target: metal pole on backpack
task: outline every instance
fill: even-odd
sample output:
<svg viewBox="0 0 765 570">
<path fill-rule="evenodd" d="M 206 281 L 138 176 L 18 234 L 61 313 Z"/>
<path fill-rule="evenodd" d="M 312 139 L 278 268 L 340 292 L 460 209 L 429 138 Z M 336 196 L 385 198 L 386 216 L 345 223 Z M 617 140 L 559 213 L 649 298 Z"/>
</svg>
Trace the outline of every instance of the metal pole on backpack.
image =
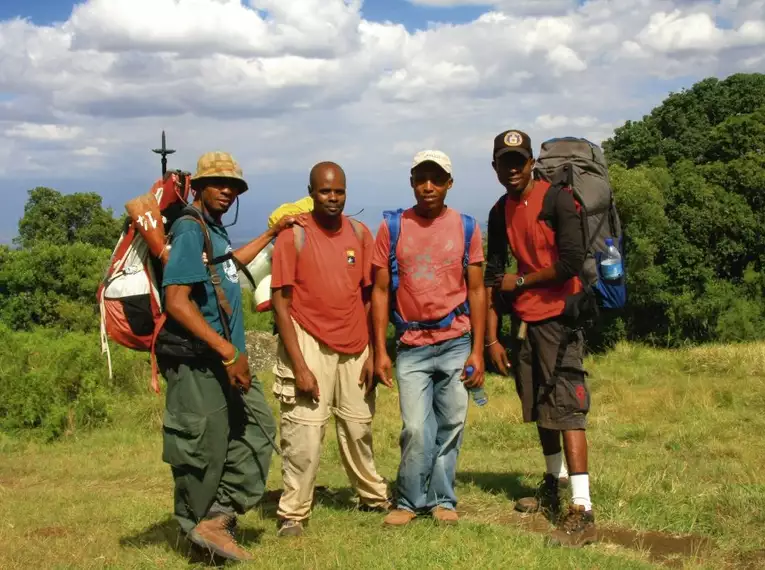
<svg viewBox="0 0 765 570">
<path fill-rule="evenodd" d="M 167 170 L 167 156 L 176 152 L 174 149 L 168 149 L 166 145 L 166 137 L 164 129 L 161 135 L 161 148 L 157 149 L 152 149 L 152 152 L 161 155 L 162 178 L 164 178 Z"/>
</svg>

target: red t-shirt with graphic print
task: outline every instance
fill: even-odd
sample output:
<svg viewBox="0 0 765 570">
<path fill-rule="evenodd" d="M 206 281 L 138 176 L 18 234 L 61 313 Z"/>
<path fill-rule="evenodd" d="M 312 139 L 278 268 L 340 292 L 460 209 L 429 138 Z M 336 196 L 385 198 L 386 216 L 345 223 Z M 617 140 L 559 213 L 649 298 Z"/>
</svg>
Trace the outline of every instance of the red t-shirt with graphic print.
<svg viewBox="0 0 765 570">
<path fill-rule="evenodd" d="M 396 253 L 399 265 L 399 286 L 396 299 L 397 310 L 405 321 L 422 321 L 442 318 L 467 299 L 467 286 L 462 267 L 464 236 L 460 212 L 448 207 L 440 216 L 434 219 L 419 217 L 411 207 L 402 213 L 401 228 Z M 459 337 L 471 330 L 470 317 L 466 314 L 455 318 L 447 329 L 408 331 L 402 335 L 401 342 L 414 346 L 424 346 Z M 378 267 L 388 267 L 390 237 L 386 223 L 382 221 L 377 234 L 372 264 Z M 484 259 L 480 228 L 476 225 L 470 244 L 468 260 L 470 264 L 482 263 Z"/>
</svg>

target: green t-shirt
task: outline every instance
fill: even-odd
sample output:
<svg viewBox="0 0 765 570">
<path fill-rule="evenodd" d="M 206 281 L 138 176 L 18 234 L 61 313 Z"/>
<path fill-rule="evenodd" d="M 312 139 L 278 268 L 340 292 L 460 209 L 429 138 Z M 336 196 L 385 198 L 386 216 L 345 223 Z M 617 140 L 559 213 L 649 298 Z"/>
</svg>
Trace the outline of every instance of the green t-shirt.
<svg viewBox="0 0 765 570">
<path fill-rule="evenodd" d="M 224 329 L 220 319 L 215 292 L 208 271 L 203 262 L 204 238 L 202 229 L 198 223 L 192 220 L 177 220 L 170 229 L 173 234 L 169 258 L 163 272 L 163 292 L 168 285 L 192 285 L 192 299 L 196 302 L 205 320 L 223 337 Z M 237 268 L 231 259 L 217 266 L 211 266 L 210 270 L 217 270 L 221 278 L 221 286 L 233 311 L 229 323 L 233 343 L 243 354 L 246 350 L 243 320 L 242 295 Z M 215 258 L 232 251 L 230 240 L 224 227 L 214 222 L 205 215 Z"/>
</svg>

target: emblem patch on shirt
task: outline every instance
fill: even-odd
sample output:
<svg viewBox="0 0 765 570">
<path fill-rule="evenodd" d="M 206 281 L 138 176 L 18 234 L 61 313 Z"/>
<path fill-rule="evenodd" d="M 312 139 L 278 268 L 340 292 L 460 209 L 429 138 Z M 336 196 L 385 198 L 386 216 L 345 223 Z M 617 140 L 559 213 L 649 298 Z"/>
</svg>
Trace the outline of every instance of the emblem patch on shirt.
<svg viewBox="0 0 765 570">
<path fill-rule="evenodd" d="M 349 250 L 346 250 L 346 256 L 348 265 L 355 265 L 356 261 L 356 255 L 355 250 L 351 249 L 347 249 Z"/>
<path fill-rule="evenodd" d="M 238 271 L 236 266 L 233 261 L 229 259 L 222 264 L 226 278 L 233 283 L 238 283 L 239 281 Z M 226 249 L 226 253 L 232 252 L 233 250 L 229 244 Z"/>
</svg>

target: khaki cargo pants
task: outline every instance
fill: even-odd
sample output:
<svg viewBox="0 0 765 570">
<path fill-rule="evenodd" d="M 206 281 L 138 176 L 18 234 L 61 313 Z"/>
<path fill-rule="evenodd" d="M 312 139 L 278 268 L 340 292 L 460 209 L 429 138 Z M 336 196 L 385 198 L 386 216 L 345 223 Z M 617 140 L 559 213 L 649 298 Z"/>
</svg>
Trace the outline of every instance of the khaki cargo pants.
<svg viewBox="0 0 765 570">
<path fill-rule="evenodd" d="M 383 505 L 388 499 L 387 484 L 377 472 L 374 462 L 371 423 L 374 415 L 375 391 L 365 397 L 365 386 L 359 386 L 359 378 L 369 350 L 357 355 L 346 355 L 337 353 L 318 341 L 293 320 L 299 344 L 306 363 L 317 379 L 320 393 L 319 402 L 314 402 L 311 397 L 296 390 L 291 361 L 280 339 L 277 351 L 277 361 L 273 369 L 275 376 L 273 391 L 280 403 L 283 491 L 277 511 L 278 518 L 301 521 L 310 517 L 315 483 L 326 426 L 331 415 L 335 416 L 337 438 L 342 462 L 348 477 L 362 504 L 374 507 Z"/>
</svg>

